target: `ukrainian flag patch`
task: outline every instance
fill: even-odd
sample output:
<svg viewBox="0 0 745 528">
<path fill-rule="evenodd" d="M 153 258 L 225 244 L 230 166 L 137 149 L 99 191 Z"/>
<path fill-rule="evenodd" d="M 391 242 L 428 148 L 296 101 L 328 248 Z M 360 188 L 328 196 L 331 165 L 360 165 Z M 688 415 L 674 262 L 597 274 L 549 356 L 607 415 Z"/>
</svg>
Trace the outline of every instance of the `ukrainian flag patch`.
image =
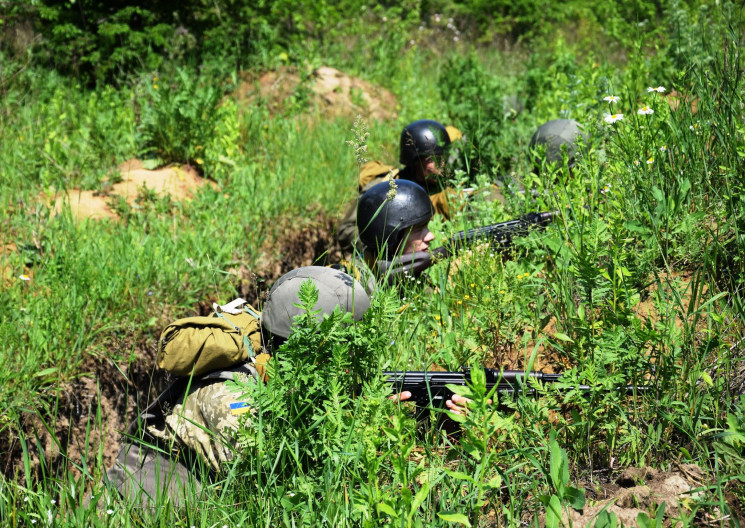
<svg viewBox="0 0 745 528">
<path fill-rule="evenodd" d="M 250 406 L 245 402 L 237 402 L 229 404 L 231 415 L 240 415 L 250 411 Z"/>
</svg>

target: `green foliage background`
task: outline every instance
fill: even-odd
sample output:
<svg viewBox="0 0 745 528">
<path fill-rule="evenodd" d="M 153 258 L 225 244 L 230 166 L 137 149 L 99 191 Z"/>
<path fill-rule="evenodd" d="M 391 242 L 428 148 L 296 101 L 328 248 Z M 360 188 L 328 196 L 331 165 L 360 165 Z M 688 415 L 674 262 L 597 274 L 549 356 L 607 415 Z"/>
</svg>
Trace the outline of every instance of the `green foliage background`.
<svg viewBox="0 0 745 528">
<path fill-rule="evenodd" d="M 735 3 L 538 1 L 404 2 L 108 2 L 38 0 L 2 4 L 0 61 L 0 178 L 0 281 L 0 429 L 24 470 L 0 479 L 0 518 L 6 525 L 116 526 L 329 525 L 379 526 L 562 524 L 562 512 L 582 506 L 596 470 L 635 465 L 669 469 L 679 463 L 697 464 L 708 478 L 699 495 L 676 509 L 648 511 L 639 522 L 649 526 L 659 514 L 689 525 L 736 513 L 745 497 L 742 351 L 745 122 L 743 116 L 742 11 Z M 522 240 L 507 258 L 478 247 L 431 269 L 425 279 L 379 294 L 365 323 L 347 328 L 336 315 L 319 326 L 308 316 L 297 339 L 288 341 L 271 383 L 259 389 L 257 421 L 241 429 L 242 451 L 197 504 L 151 513 L 99 495 L 104 445 L 64 435 L 67 390 L 95 363 L 126 369 L 169 319 L 194 313 L 205 300 L 230 301 L 241 287 L 240 268 L 253 269 L 265 261 L 263 240 L 278 240 L 312 213 L 336 217 L 355 191 L 357 166 L 349 141 L 353 117 L 328 120 L 307 105 L 312 72 L 320 64 L 335 67 L 391 89 L 398 99 L 396 120 L 368 123 L 370 158 L 394 160 L 399 128 L 414 119 L 433 118 L 458 126 L 465 134 L 452 180 L 477 191 L 450 223 L 431 222 L 439 242 L 452 232 L 538 210 L 560 210 L 560 219 L 549 229 Z M 490 405 L 481 379 L 476 375 L 468 393 L 476 402 L 459 439 L 445 433 L 435 416 L 416 427 L 409 411 L 392 403 L 374 373 L 384 369 L 502 365 L 509 353 L 527 369 L 547 353 L 567 381 L 562 391 L 534 387 L 541 397 L 504 402 L 515 414 Z M 55 216 L 40 197 L 80 188 L 107 194 L 119 163 L 139 155 L 149 164 L 188 163 L 219 185 L 182 204 L 142 188 L 136 204 L 114 203 L 121 221 L 75 221 L 67 211 Z M 564 171 L 532 174 L 526 146 L 537 125 L 559 116 L 583 122 L 591 138 L 571 179 Z M 279 114 L 271 115 L 262 101 L 241 101 L 236 92 L 245 77 L 283 66 L 295 67 L 302 82 Z M 28 432 L 29 419 L 55 434 L 51 448 Z M 95 406 L 76 411 L 94 429 L 106 419 Z M 626 384 L 646 385 L 649 389 L 632 400 L 613 389 Z M 485 199 L 494 180 L 507 188 L 505 204 Z M 62 453 L 55 458 L 32 469 L 34 453 Z M 570 390 L 579 384 L 594 387 L 587 398 Z M 673 112 L 668 95 L 675 89 L 679 105 Z M 604 121 L 613 112 L 625 114 L 616 124 Z M 597 521 L 612 526 L 610 514 Z"/>
</svg>

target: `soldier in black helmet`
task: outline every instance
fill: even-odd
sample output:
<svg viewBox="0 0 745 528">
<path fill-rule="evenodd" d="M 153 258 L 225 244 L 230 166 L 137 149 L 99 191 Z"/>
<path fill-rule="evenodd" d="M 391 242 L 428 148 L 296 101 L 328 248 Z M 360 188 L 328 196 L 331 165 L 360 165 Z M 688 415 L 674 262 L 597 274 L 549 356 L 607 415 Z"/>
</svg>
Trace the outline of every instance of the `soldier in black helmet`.
<svg viewBox="0 0 745 528">
<path fill-rule="evenodd" d="M 454 127 L 446 127 L 435 120 L 419 120 L 411 123 L 404 128 L 400 136 L 399 161 L 404 167 L 400 169 L 374 161 L 368 162 L 361 167 L 358 188 L 360 195 L 379 183 L 390 180 L 406 180 L 420 185 L 429 196 L 435 214 L 440 214 L 446 219 L 450 219 L 450 209 L 448 201 L 454 191 L 446 186 L 444 180 L 447 154 L 452 142 L 461 139 L 461 133 Z M 359 238 L 356 214 L 357 206 L 356 202 L 349 205 L 337 230 L 337 237 L 343 250 L 349 252 L 356 248 L 360 253 L 364 252 L 364 247 Z"/>
<path fill-rule="evenodd" d="M 564 152 L 566 152 L 567 164 L 570 174 L 577 161 L 579 143 L 580 139 L 586 142 L 589 137 L 584 130 L 583 126 L 574 120 L 566 119 L 555 119 L 540 126 L 532 136 L 529 147 L 534 168 L 537 174 L 543 172 L 548 165 L 559 165 L 563 166 Z"/>
<path fill-rule="evenodd" d="M 433 214 L 433 207 L 425 189 L 416 183 L 406 180 L 393 180 L 379 183 L 368 190 L 360 197 L 357 208 L 357 215 L 361 241 L 365 247 L 364 259 L 365 269 L 369 269 L 376 280 L 392 283 L 406 276 L 416 277 L 432 264 L 432 258 L 428 247 L 435 236 L 428 230 L 428 223 Z M 368 279 L 368 291 L 372 290 Z"/>
</svg>

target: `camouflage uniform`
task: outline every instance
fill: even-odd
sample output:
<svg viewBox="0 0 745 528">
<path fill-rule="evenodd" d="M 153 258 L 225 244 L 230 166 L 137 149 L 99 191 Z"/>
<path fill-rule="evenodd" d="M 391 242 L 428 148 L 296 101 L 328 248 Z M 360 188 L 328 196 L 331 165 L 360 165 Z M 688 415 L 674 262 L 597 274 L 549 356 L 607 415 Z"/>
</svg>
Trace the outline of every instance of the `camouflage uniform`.
<svg viewBox="0 0 745 528">
<path fill-rule="evenodd" d="M 241 395 L 230 389 L 225 381 L 232 379 L 261 379 L 254 365 L 244 364 L 235 368 L 209 374 L 193 381 L 188 394 L 182 393 L 169 413 L 159 417 L 144 412 L 138 423 L 130 427 L 133 438 L 125 440 L 119 452 L 114 466 L 106 474 L 106 481 L 118 490 L 122 496 L 144 502 L 165 494 L 177 505 L 183 504 L 186 498 L 198 492 L 201 488 L 200 476 L 219 470 L 221 466 L 233 458 L 237 430 L 241 414 L 249 410 L 241 400 Z"/>
</svg>

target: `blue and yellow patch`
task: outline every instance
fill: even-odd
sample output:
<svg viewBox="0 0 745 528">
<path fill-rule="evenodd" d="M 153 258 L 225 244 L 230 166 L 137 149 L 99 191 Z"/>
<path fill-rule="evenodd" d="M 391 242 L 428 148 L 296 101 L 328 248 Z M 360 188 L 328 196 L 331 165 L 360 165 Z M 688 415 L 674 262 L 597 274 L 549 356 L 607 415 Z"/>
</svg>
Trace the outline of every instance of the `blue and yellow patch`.
<svg viewBox="0 0 745 528">
<path fill-rule="evenodd" d="M 250 411 L 250 406 L 245 402 L 237 402 L 229 404 L 229 406 L 231 411 L 231 415 L 240 415 Z"/>
</svg>

